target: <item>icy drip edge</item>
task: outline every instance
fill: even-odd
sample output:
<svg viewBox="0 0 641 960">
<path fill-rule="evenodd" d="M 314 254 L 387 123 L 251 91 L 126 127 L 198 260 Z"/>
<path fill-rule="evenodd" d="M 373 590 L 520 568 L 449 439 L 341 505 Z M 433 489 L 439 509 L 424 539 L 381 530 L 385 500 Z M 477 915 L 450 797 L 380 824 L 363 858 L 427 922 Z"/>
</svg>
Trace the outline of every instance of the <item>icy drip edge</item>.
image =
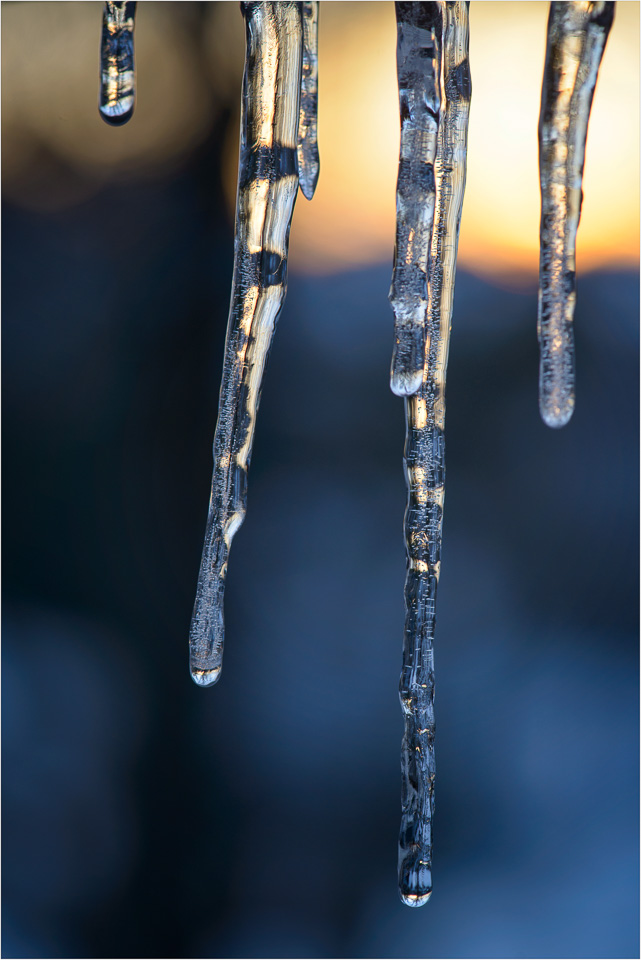
<svg viewBox="0 0 641 960">
<path fill-rule="evenodd" d="M 399 892 L 404 904 L 417 907 L 427 902 L 432 892 L 432 820 L 434 809 L 434 675 L 433 652 L 436 595 L 439 576 L 445 476 L 444 447 L 445 384 L 459 229 L 465 183 L 468 120 L 471 88 L 468 54 L 468 4 L 464 2 L 442 3 L 443 29 L 441 84 L 441 113 L 435 162 L 436 199 L 428 278 L 428 334 L 422 384 L 417 394 L 405 400 L 407 432 L 404 458 L 408 495 L 404 526 L 408 565 L 405 587 L 406 615 L 402 670 L 399 687 L 405 727 L 401 756 L 402 786 L 402 814 L 399 841 Z"/>
<path fill-rule="evenodd" d="M 134 111 L 135 101 L 134 29 L 137 2 L 106 2 L 104 6 L 101 39 L 99 111 L 102 118 L 111 125 L 122 125 L 130 119 Z"/>
<path fill-rule="evenodd" d="M 441 107 L 440 84 L 441 61 L 442 3 L 396 2 L 397 32 L 397 67 L 401 124 L 400 153 L 396 197 L 396 236 L 393 273 L 389 297 L 395 319 L 393 351 L 390 378 L 391 390 L 399 396 L 411 395 L 419 389 L 422 382 L 426 340 L 428 259 L 434 219 L 435 197 L 434 164 Z"/>
<path fill-rule="evenodd" d="M 311 200 L 317 186 L 320 165 L 317 138 L 318 100 L 318 28 L 319 6 L 318 0 L 302 3 L 303 29 L 303 52 L 301 86 L 300 113 L 297 150 L 300 184 L 301 191 L 307 200 Z"/>
<path fill-rule="evenodd" d="M 571 419 L 575 404 L 575 374 L 573 321 L 576 297 L 576 238 L 582 203 L 582 182 L 588 122 L 599 68 L 614 14 L 614 2 L 568 2 L 551 4 L 549 19 L 539 127 L 539 152 L 541 199 L 540 260 L 537 332 L 540 346 L 539 405 L 542 418 L 549 427 L 560 428 Z"/>
<path fill-rule="evenodd" d="M 302 32 L 301 3 L 288 2 L 241 3 L 246 29 L 246 54 L 241 106 L 241 132 L 232 289 L 217 423 L 213 445 L 214 467 L 205 539 L 190 632 L 190 673 L 197 685 L 208 686 L 216 682 L 221 674 L 224 638 L 223 602 L 228 556 L 232 538 L 244 519 L 246 508 L 246 486 L 263 373 L 278 316 L 285 298 L 287 257 L 290 226 L 298 188 L 297 149 L 302 63 Z"/>
</svg>

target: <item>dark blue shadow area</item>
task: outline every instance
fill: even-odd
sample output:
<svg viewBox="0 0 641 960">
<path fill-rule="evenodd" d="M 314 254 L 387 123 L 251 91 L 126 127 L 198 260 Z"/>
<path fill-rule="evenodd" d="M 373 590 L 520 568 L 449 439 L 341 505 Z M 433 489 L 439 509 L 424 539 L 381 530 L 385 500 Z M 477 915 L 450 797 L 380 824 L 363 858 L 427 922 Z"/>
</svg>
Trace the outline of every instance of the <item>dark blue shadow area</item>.
<svg viewBox="0 0 641 960">
<path fill-rule="evenodd" d="M 325 279 L 293 275 L 266 377 L 253 457 L 247 519 L 234 544 L 228 571 L 226 667 L 216 689 L 198 690 L 187 675 L 187 638 L 209 493 L 211 454 L 231 272 L 232 239 L 216 184 L 216 136 L 172 182 L 115 186 L 75 209 L 43 216 L 6 205 L 4 215 L 4 815 L 4 957 L 633 957 L 638 955 L 638 274 L 579 275 L 577 316 L 577 410 L 566 430 L 551 432 L 538 420 L 536 296 L 506 292 L 459 272 L 447 388 L 447 487 L 437 641 L 437 800 L 433 898 L 420 912 L 404 908 L 395 892 L 401 716 L 397 693 L 403 623 L 403 404 L 388 388 L 393 318 L 387 302 L 391 264 Z"/>
</svg>

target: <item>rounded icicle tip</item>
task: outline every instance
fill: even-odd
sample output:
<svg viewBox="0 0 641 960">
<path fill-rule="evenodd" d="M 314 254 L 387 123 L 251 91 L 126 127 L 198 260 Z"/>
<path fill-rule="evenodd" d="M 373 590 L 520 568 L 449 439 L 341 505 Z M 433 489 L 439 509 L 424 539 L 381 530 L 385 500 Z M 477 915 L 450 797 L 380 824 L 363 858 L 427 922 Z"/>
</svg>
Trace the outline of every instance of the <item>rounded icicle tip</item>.
<svg viewBox="0 0 641 960">
<path fill-rule="evenodd" d="M 405 905 L 412 907 L 419 907 L 424 905 L 430 899 L 432 891 L 420 896 L 412 894 L 405 894 L 399 890 L 400 898 Z"/>
<path fill-rule="evenodd" d="M 390 370 L 390 386 L 393 393 L 402 397 L 415 395 L 420 389 L 423 381 L 426 344 L 426 331 L 423 323 L 413 318 L 408 321 L 393 301 L 392 306 L 395 316 L 395 337 Z"/>
<path fill-rule="evenodd" d="M 193 681 L 200 687 L 209 687 L 214 685 L 219 679 L 222 672 L 222 666 L 210 669 L 200 669 L 190 665 L 190 674 Z"/>
<path fill-rule="evenodd" d="M 423 370 L 421 369 L 411 371 L 403 370 L 396 370 L 393 366 L 390 376 L 390 387 L 392 392 L 399 397 L 411 396 L 417 393 L 421 386 L 423 379 Z"/>
<path fill-rule="evenodd" d="M 412 907 L 421 907 L 430 899 L 432 892 L 432 885 L 431 864 L 420 856 L 415 853 L 409 855 L 401 864 L 399 875 L 399 892 L 400 898 L 405 905 Z"/>
<path fill-rule="evenodd" d="M 120 101 L 115 104 L 99 104 L 99 111 L 100 115 L 105 122 L 111 126 L 121 126 L 128 122 L 132 117 L 134 110 L 134 96 L 126 98 L 126 101 Z"/>
<path fill-rule="evenodd" d="M 553 429 L 560 429 L 567 425 L 571 418 L 574 412 L 574 398 L 572 397 L 562 404 L 553 404 L 541 402 L 539 407 L 542 420 L 549 427 Z"/>
</svg>

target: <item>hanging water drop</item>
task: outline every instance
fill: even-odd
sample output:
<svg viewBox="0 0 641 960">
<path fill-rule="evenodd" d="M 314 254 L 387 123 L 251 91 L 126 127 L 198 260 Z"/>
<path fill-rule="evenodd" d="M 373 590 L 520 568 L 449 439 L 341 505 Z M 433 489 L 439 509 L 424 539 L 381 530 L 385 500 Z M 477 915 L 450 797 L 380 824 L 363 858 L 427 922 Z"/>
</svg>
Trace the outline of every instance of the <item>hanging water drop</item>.
<svg viewBox="0 0 641 960">
<path fill-rule="evenodd" d="M 549 427 L 563 427 L 572 416 L 575 404 L 575 388 L 573 319 L 575 306 L 576 238 L 582 203 L 582 182 L 588 122 L 598 71 L 614 15 L 614 2 L 552 2 L 550 9 L 539 128 L 539 147 L 541 199 L 540 258 L 538 310 L 538 335 L 540 347 L 539 404 L 542 418 Z"/>
<path fill-rule="evenodd" d="M 401 69 L 411 55 L 406 44 L 425 44 L 432 32 L 431 50 L 442 49 L 439 76 L 440 111 L 434 160 L 435 202 L 428 260 L 420 264 L 427 273 L 427 338 L 419 392 L 405 399 L 407 432 L 404 459 L 408 493 L 404 527 L 407 557 L 405 592 L 406 615 L 402 667 L 399 689 L 405 727 L 401 758 L 402 780 L 402 815 L 399 842 L 399 892 L 404 904 L 416 907 L 426 903 L 432 892 L 432 820 L 434 809 L 434 671 L 433 650 L 442 529 L 445 471 L 444 450 L 445 382 L 452 311 L 458 239 L 466 175 L 467 135 L 471 90 L 468 50 L 468 4 L 463 2 L 396 4 L 399 27 L 399 86 L 406 78 Z M 418 27 L 419 19 L 426 14 L 425 7 L 431 8 L 430 26 Z M 419 201 L 429 207 L 432 195 L 424 193 Z M 408 22 L 417 25 L 417 30 L 407 31 Z M 399 171 L 399 187 L 404 187 Z"/>
<path fill-rule="evenodd" d="M 101 75 L 99 105 L 99 112 L 103 119 L 111 125 L 122 125 L 130 119 L 133 113 L 135 101 L 134 32 L 136 8 L 136 2 L 111 2 L 104 3 L 101 43 Z"/>
<path fill-rule="evenodd" d="M 297 153 L 303 50 L 302 4 L 294 2 L 242 2 L 241 6 L 246 28 L 246 54 L 241 106 L 241 135 L 236 214 L 232 289 L 217 423 L 213 446 L 214 466 L 206 531 L 190 633 L 190 673 L 196 683 L 206 687 L 216 682 L 221 674 L 224 636 L 223 599 L 230 543 L 245 517 L 247 478 L 263 375 L 276 323 L 285 297 L 290 226 L 299 185 Z"/>
</svg>

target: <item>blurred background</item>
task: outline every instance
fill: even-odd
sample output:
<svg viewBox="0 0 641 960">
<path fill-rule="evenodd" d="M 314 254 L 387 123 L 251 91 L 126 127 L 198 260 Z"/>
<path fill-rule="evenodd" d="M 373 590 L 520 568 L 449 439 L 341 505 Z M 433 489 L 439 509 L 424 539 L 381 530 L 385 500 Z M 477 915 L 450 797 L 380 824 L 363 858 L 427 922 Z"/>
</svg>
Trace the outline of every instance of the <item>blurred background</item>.
<svg viewBox="0 0 641 960">
<path fill-rule="evenodd" d="M 234 542 L 227 585 L 225 670 L 216 689 L 200 691 L 187 676 L 187 639 L 209 496 L 211 458 L 232 268 L 233 220 L 244 31 L 237 3 L 139 3 L 136 31 L 138 97 L 132 122 L 108 129 L 97 113 L 101 3 L 2 3 L 4 601 L 3 610 L 3 957 L 638 957 L 638 621 L 639 3 L 619 3 L 597 87 L 590 126 L 578 247 L 577 409 L 567 429 L 544 428 L 537 409 L 536 295 L 538 246 L 537 126 L 548 4 L 474 2 L 471 6 L 472 103 L 468 168 L 447 387 L 447 490 L 437 636 L 437 799 L 433 900 L 418 912 L 401 905 L 396 890 L 401 715 L 397 694 L 403 623 L 403 403 L 388 390 L 393 318 L 387 300 L 393 251 L 398 124 L 393 3 L 324 2 L 320 19 L 320 183 L 312 203 L 299 198 L 292 228 L 289 291 L 267 372 L 252 461 L 248 517 Z"/>
</svg>

